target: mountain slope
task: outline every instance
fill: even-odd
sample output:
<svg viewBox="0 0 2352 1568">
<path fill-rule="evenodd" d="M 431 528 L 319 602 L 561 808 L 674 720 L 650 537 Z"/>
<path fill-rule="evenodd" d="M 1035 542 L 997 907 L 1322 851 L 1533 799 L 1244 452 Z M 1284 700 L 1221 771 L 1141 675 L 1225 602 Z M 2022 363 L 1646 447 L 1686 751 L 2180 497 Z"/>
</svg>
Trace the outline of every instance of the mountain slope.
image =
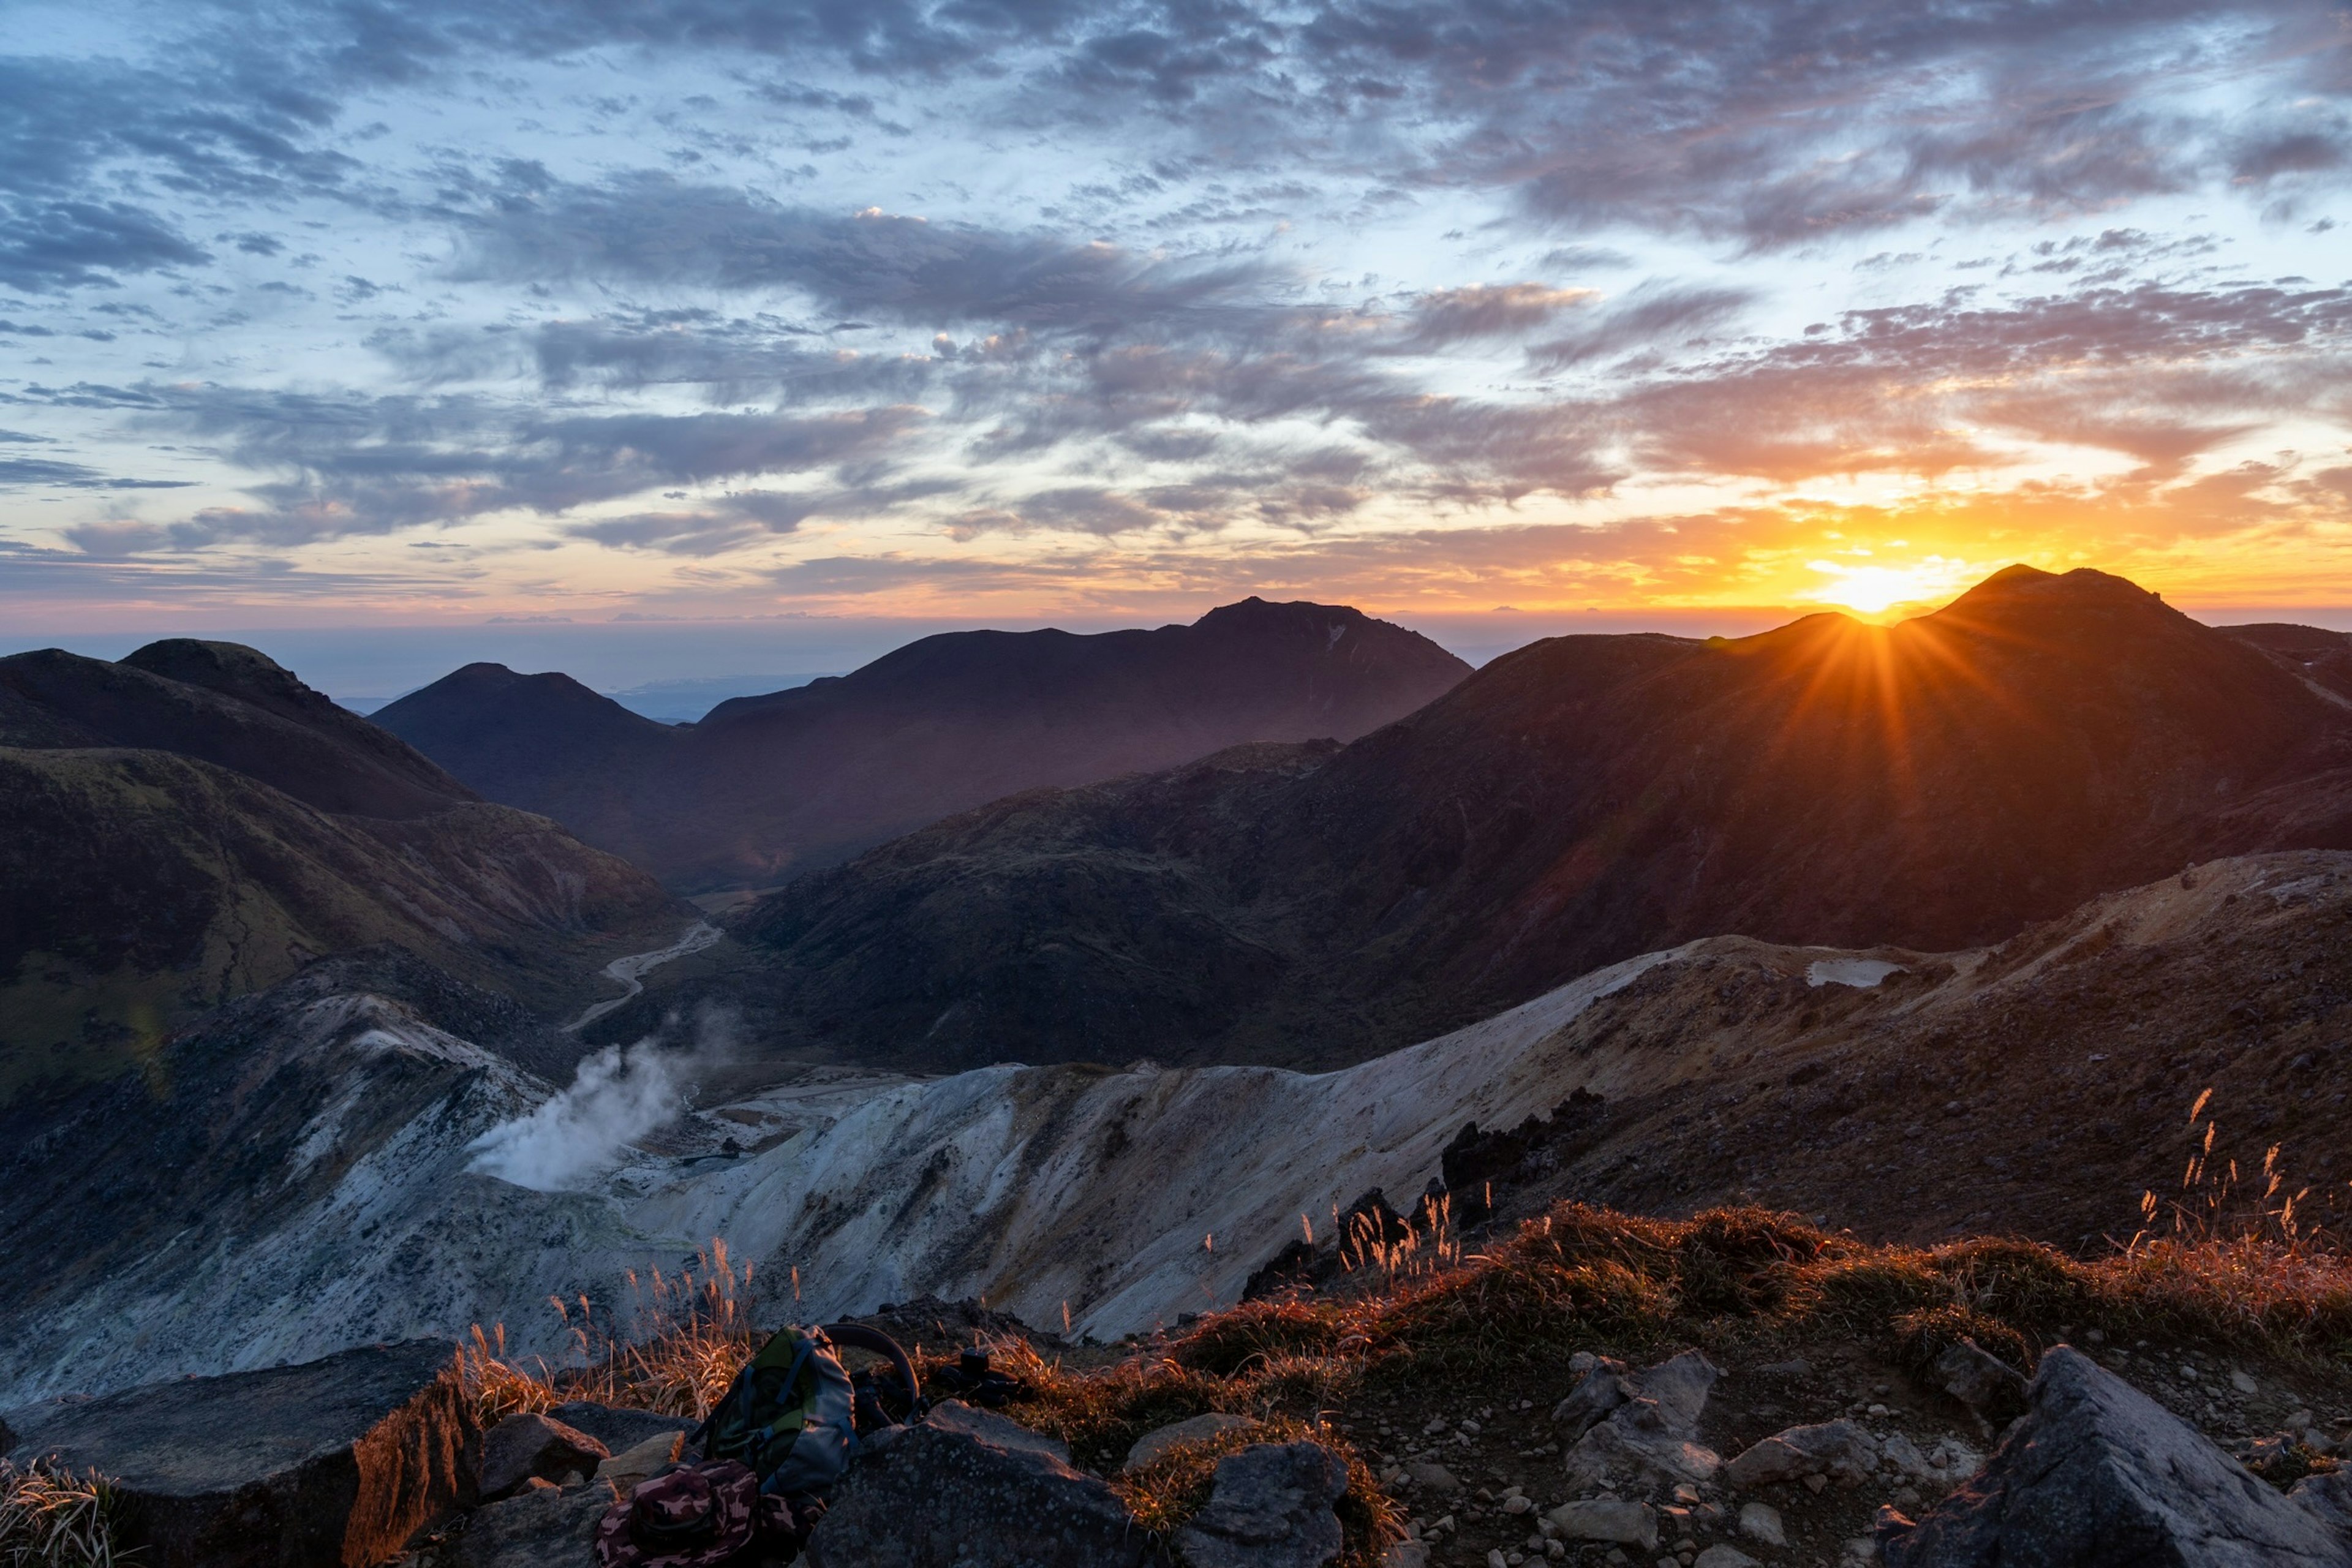
<svg viewBox="0 0 2352 1568">
<path fill-rule="evenodd" d="M 2175 1196 L 2189 1152 L 2218 1121 L 2214 1164 L 2254 1171 L 2272 1144 L 2310 1220 L 2341 1227 L 2352 1153 L 2339 1129 L 2352 1085 L 2352 854 L 2303 853 L 2223 860 L 2089 903 L 1990 951 L 1809 950 L 1718 937 L 1622 960 L 1464 1029 L 1328 1074 L 1255 1067 L 990 1066 L 929 1080 L 817 1068 L 727 1084 L 696 1057 L 697 1104 L 652 1133 L 590 1147 L 578 1178 L 526 1186 L 472 1168 L 477 1140 L 502 1124 L 593 1134 L 576 1085 L 568 1120 L 534 1114 L 556 1091 L 517 1065 L 546 1060 L 541 1036 L 510 1008 L 387 954 L 332 959 L 177 1037 L 149 1071 L 84 1088 L 38 1115 L 1 1108 L 0 1304 L 0 1406 L 48 1392 L 276 1363 L 367 1341 L 503 1323 L 516 1352 L 562 1354 L 569 1336 L 546 1298 L 591 1299 L 596 1322 L 626 1321 L 625 1269 L 667 1268 L 715 1236 L 763 1277 L 796 1277 L 806 1313 L 826 1319 L 934 1292 L 1110 1337 L 1231 1301 L 1308 1226 L 1328 1254 L 1335 1215 L 1376 1188 L 1404 1211 L 1442 1174 L 1460 1222 L 1486 1205 L 1523 1216 L 1562 1194 L 1674 1217 L 1739 1199 L 1822 1215 L 1870 1239 L 1931 1243 L 1957 1231 L 2022 1235 L 2094 1254 L 2138 1226 L 2143 1191 Z M 2210 1088 L 2202 1125 L 2186 1112 Z"/>
<path fill-rule="evenodd" d="M 0 1100 L 47 1080 L 99 1077 L 152 1052 L 165 1032 L 202 1009 L 281 980 L 315 956 L 382 942 L 401 944 L 469 979 L 551 1010 L 607 994 L 595 971 L 613 957 L 668 940 L 683 917 L 660 889 L 627 863 L 583 845 L 550 820 L 484 802 L 404 744 L 338 709 L 254 651 L 221 645 L 158 644 L 117 665 L 50 651 L 0 659 Z M 157 667 L 200 675 L 202 685 L 155 673 Z"/>
<path fill-rule="evenodd" d="M 1444 693 L 1469 668 L 1421 637 L 1344 607 L 1249 601 L 1215 609 L 1192 625 L 1082 636 L 1057 631 L 954 633 L 921 639 L 845 677 L 720 704 L 695 726 L 655 726 L 561 676 L 520 676 L 494 666 L 472 666 L 376 712 L 375 719 L 489 797 L 548 814 L 685 889 L 768 883 L 827 864 L 950 814 L 1028 788 L 1073 785 L 1174 764 L 1241 742 L 1354 738 Z"/>
<path fill-rule="evenodd" d="M 2191 621 L 2120 578 L 2010 569 L 1936 614 L 1885 629 L 1823 614 L 1738 642 L 1646 636 L 1559 637 L 1499 659 L 1424 710 L 1335 752 L 1238 755 L 1208 767 L 997 803 L 790 886 L 741 917 L 737 942 L 667 983 L 745 997 L 779 1048 L 930 1068 L 1002 1058 L 1344 1061 L 1481 1016 L 1617 958 L 1707 934 L 1942 949 L 1980 942 L 2208 854 L 2350 841 L 2352 714 L 2261 650 Z"/>
</svg>

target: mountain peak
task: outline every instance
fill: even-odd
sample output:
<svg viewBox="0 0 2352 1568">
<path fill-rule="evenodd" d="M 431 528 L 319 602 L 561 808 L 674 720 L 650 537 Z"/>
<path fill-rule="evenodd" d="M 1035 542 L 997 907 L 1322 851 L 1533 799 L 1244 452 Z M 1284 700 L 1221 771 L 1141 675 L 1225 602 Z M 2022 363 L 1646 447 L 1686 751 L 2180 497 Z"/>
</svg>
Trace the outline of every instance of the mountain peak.
<svg viewBox="0 0 2352 1568">
<path fill-rule="evenodd" d="M 1990 574 L 1935 614 L 2025 607 L 2062 610 L 2133 606 L 2155 609 L 2162 605 L 2161 597 L 2122 576 L 2085 567 L 2055 574 L 2017 563 Z"/>
</svg>

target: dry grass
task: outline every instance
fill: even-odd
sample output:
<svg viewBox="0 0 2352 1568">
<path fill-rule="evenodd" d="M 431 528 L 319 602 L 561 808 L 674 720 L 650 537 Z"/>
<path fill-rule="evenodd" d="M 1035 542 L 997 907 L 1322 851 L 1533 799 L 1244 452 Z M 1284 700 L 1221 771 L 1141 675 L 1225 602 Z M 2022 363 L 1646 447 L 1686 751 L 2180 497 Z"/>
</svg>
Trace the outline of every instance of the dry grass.
<svg viewBox="0 0 2352 1568">
<path fill-rule="evenodd" d="M 22 1470 L 0 1459 L 0 1568 L 110 1568 L 113 1563 L 134 1561 L 136 1552 L 119 1552 L 113 1544 L 111 1521 L 116 1500 L 105 1479 L 49 1471 L 37 1465 Z"/>
<path fill-rule="evenodd" d="M 569 1364 L 558 1367 L 534 1356 L 529 1363 L 508 1360 L 503 1323 L 487 1332 L 477 1324 L 459 1352 L 459 1373 L 485 1425 L 517 1412 L 539 1411 L 566 1400 L 583 1400 L 701 1420 L 763 1338 L 754 1326 L 753 1266 L 736 1267 L 721 1239 L 698 1251 L 696 1267 L 676 1276 L 627 1274 L 631 1304 L 625 1322 L 601 1323 L 586 1296 L 571 1302 L 551 1296 L 550 1304 L 572 1333 L 575 1349 Z"/>
<path fill-rule="evenodd" d="M 1148 1526 L 1171 1534 L 1205 1501 L 1218 1458 L 1264 1436 L 1318 1441 L 1347 1460 L 1352 1483 L 1341 1504 L 1349 1565 L 1368 1568 L 1398 1534 L 1402 1517 L 1328 1416 L 1360 1393 L 1418 1388 L 1457 1405 L 1470 1390 L 1547 1376 L 1580 1349 L 1638 1356 L 1696 1344 L 1732 1360 L 1786 1342 L 1824 1339 L 1873 1344 L 1901 1364 L 1919 1368 L 1963 1335 L 2024 1367 L 2050 1344 L 2096 1328 L 2111 1338 L 2201 1346 L 2352 1374 L 2352 1263 L 2320 1237 L 2268 1221 L 2224 1234 L 2214 1215 L 2087 1262 L 2026 1240 L 1981 1237 L 1928 1248 L 1870 1245 L 1762 1208 L 1726 1208 L 1672 1222 L 1567 1204 L 1465 1256 L 1453 1237 L 1372 1244 L 1338 1288 L 1217 1311 L 1109 1366 L 1069 1371 L 1017 1338 L 990 1342 L 995 1363 L 1035 1391 L 1007 1414 L 1066 1442 L 1077 1464 L 1108 1477 Z M 607 1333 L 571 1303 L 557 1304 L 574 1329 L 580 1364 L 563 1371 L 510 1365 L 497 1336 L 478 1334 L 463 1356 L 469 1386 L 486 1418 L 575 1397 L 699 1417 L 756 1345 L 748 1281 L 715 1243 L 698 1269 L 640 1292 L 629 1335 Z M 1263 1427 L 1183 1447 L 1135 1476 L 1118 1475 L 1127 1451 L 1146 1432 L 1211 1410 L 1250 1415 Z"/>
</svg>

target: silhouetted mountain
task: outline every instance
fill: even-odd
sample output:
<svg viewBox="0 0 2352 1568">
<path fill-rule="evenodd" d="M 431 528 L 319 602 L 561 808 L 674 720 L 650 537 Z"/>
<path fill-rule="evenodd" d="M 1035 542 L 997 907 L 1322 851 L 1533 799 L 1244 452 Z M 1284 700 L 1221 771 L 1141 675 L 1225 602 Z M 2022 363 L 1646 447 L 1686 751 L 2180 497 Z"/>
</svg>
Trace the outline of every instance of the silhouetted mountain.
<svg viewBox="0 0 2352 1568">
<path fill-rule="evenodd" d="M 0 658 L 0 745 L 152 748 L 193 757 L 245 773 L 323 811 L 389 818 L 409 817 L 481 798 L 416 751 L 309 688 L 257 651 L 236 645 L 175 639 L 148 645 L 116 664 L 49 648 Z"/>
<path fill-rule="evenodd" d="M 1500 658 L 1425 709 L 1343 748 L 1253 748 L 1156 775 L 996 802 L 792 885 L 744 914 L 731 943 L 667 983 L 737 995 L 778 1048 L 941 1067 L 1003 1058 L 1345 1061 L 1485 1015 L 1612 960 L 1706 935 L 1937 950 L 1981 942 L 2207 855 L 2352 842 L 2352 713 L 2264 651 L 2190 620 L 2126 581 L 2086 570 L 2056 576 L 2020 567 L 2000 573 L 1940 612 L 1886 629 L 1825 614 L 1739 641 L 1641 635 L 1557 637 Z"/>
<path fill-rule="evenodd" d="M 48 649 L 0 659 L 0 1099 L 37 1079 L 100 1076 L 150 1050 L 166 1031 L 198 1010 L 279 981 L 315 956 L 376 943 L 400 943 L 459 975 L 543 1007 L 567 1007 L 610 991 L 594 971 L 619 954 L 657 945 L 675 934 L 683 915 L 650 878 L 541 817 L 485 802 L 402 742 L 338 708 L 252 648 L 176 640 L 152 645 L 115 664 Z"/>
<path fill-rule="evenodd" d="M 693 726 L 654 725 L 560 675 L 520 676 L 497 666 L 471 665 L 373 716 L 487 796 L 558 817 L 593 843 L 632 858 L 682 889 L 756 884 L 828 864 L 942 816 L 1024 789 L 1076 784 L 1168 766 L 1244 742 L 1351 739 L 1423 705 L 1459 682 L 1469 668 L 1423 637 L 1349 608 L 1250 599 L 1182 626 L 1084 636 L 1057 631 L 951 633 L 919 640 L 847 676 L 723 703 Z"/>
</svg>

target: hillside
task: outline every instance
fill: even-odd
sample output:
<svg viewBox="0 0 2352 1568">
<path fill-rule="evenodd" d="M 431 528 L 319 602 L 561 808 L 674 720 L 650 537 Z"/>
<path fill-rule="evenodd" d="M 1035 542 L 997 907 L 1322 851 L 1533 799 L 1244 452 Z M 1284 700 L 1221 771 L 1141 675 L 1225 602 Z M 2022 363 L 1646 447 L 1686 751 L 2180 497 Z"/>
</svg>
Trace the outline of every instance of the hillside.
<svg viewBox="0 0 2352 1568">
<path fill-rule="evenodd" d="M 389 954 L 331 959 L 184 1032 L 149 1065 L 38 1106 L 0 1107 L 0 1182 L 23 1200 L 0 1210 L 0 1405 L 56 1389 L 269 1364 L 358 1343 L 504 1321 L 517 1353 L 555 1353 L 567 1341 L 545 1299 L 591 1297 L 600 1321 L 630 1309 L 616 1282 L 720 1237 L 769 1279 L 799 1271 L 806 1314 L 838 1315 L 924 1294 L 971 1298 L 1107 1341 L 1237 1299 L 1297 1268 L 1302 1214 L 1327 1256 L 1342 1212 L 1412 1211 L 1433 1178 L 1448 1182 L 1456 1221 L 1533 1216 L 1564 1195 L 1671 1219 L 1739 1202 L 1807 1214 L 1874 1242 L 1937 1244 L 1960 1235 L 2022 1235 L 2089 1258 L 2140 1228 L 2142 1193 L 2196 1203 L 2219 1184 L 2181 1191 L 2183 1165 L 2214 1127 L 2214 1168 L 2258 1172 L 2271 1146 L 2309 1224 L 2342 1228 L 2352 1164 L 2337 1128 L 2352 1086 L 2352 854 L 2315 852 L 2223 860 L 2092 903 L 1998 947 L 1943 953 L 1789 948 L 1723 937 L 1624 960 L 1464 1029 L 1328 1074 L 1255 1067 L 990 1066 L 932 1079 L 741 1061 L 674 1026 L 661 1049 L 608 1060 L 588 1085 L 562 1093 L 563 1048 L 512 1005 Z M 482 1140 L 499 1127 L 558 1163 L 481 1164 Z"/>
<path fill-rule="evenodd" d="M 542 1008 L 573 1007 L 611 991 L 594 972 L 612 957 L 667 940 L 684 917 L 655 883 L 620 859 L 589 848 L 549 820 L 484 802 L 402 742 L 341 710 L 255 651 L 223 644 L 154 644 L 117 665 L 49 650 L 0 660 L 0 1100 L 41 1082 L 101 1078 L 152 1052 L 167 1031 L 207 1007 L 282 980 L 319 955 L 388 942 Z"/>
<path fill-rule="evenodd" d="M 1492 1012 L 1602 963 L 1701 936 L 1947 949 L 2000 940 L 2027 923 L 2212 854 L 2352 842 L 2352 711 L 2278 656 L 2190 620 L 2120 578 L 2011 568 L 1934 615 L 1883 628 L 1825 614 L 1739 641 L 1630 636 L 1557 637 L 1500 658 L 1423 710 L 1342 748 L 1246 751 L 1159 775 L 996 802 L 788 887 L 740 917 L 734 943 L 673 974 L 635 1016 L 692 993 L 741 997 L 779 1050 L 924 1068 L 1020 1059 L 1347 1061 Z"/>
<path fill-rule="evenodd" d="M 971 632 L 925 637 L 842 678 L 722 703 L 693 726 L 656 726 L 560 675 L 520 676 L 494 665 L 472 665 L 376 712 L 374 719 L 489 798 L 555 816 L 595 845 L 635 859 L 682 890 L 774 884 L 964 809 L 1028 788 L 1076 785 L 1175 764 L 1242 742 L 1355 738 L 1440 696 L 1469 672 L 1467 666 L 1421 637 L 1346 607 L 1249 600 L 1213 610 L 1192 625 L 1099 634 Z"/>
</svg>

